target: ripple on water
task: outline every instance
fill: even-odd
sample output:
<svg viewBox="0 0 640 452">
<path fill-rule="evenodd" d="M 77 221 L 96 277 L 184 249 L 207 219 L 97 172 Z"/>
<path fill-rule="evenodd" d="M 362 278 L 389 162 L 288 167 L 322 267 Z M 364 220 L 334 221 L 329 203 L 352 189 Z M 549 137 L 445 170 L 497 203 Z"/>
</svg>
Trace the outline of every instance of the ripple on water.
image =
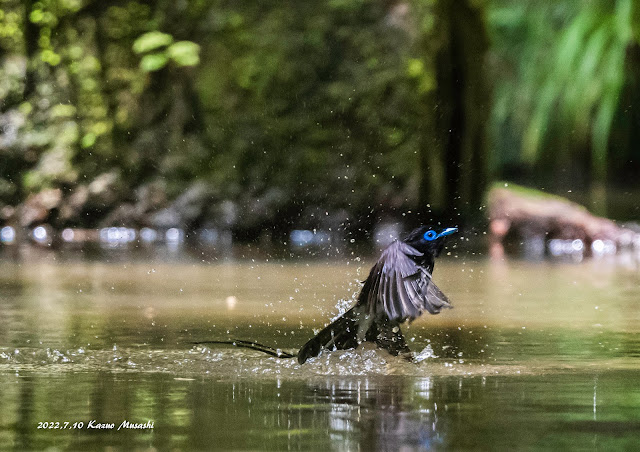
<svg viewBox="0 0 640 452">
<path fill-rule="evenodd" d="M 354 350 L 325 352 L 301 365 L 294 359 L 281 359 L 264 355 L 256 351 L 233 348 L 214 348 L 198 346 L 182 350 L 153 349 L 146 347 L 117 347 L 96 350 L 85 348 L 62 350 L 47 348 L 0 349 L 0 371 L 55 373 L 72 372 L 117 372 L 170 373 L 182 378 L 209 377 L 226 380 L 230 379 L 283 378 L 293 380 L 332 376 L 383 376 L 388 375 L 411 376 L 466 376 L 496 374 L 508 375 L 540 373 L 545 370 L 511 363 L 501 364 L 492 364 L 471 360 L 464 361 L 440 358 L 427 349 L 416 355 L 421 361 L 412 363 L 405 358 L 394 356 L 369 344 L 365 344 Z"/>
</svg>

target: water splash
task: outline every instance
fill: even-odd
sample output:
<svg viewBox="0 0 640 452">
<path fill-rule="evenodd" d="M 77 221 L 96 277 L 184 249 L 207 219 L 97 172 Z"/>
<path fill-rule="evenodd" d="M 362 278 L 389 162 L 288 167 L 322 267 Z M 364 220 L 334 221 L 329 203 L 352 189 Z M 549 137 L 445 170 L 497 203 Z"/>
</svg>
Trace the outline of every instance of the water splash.
<svg viewBox="0 0 640 452">
<path fill-rule="evenodd" d="M 438 357 L 435 353 L 431 345 L 432 344 L 427 344 L 427 346 L 414 357 L 414 362 L 418 363 L 423 361 L 427 359 L 438 358 Z"/>
</svg>

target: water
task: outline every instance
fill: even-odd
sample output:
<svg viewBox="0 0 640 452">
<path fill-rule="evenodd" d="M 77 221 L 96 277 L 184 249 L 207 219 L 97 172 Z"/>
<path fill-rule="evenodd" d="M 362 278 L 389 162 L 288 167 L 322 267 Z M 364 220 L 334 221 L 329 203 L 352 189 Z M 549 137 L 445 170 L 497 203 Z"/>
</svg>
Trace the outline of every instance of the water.
<svg viewBox="0 0 640 452">
<path fill-rule="evenodd" d="M 426 316 L 403 328 L 411 346 L 423 359 L 416 365 L 367 346 L 357 350 L 325 354 L 303 365 L 235 347 L 191 346 L 190 341 L 231 338 L 252 339 L 293 352 L 349 303 L 368 271 L 370 262 L 304 262 L 226 261 L 218 263 L 186 262 L 139 262 L 118 258 L 86 262 L 50 254 L 20 262 L 3 260 L 0 287 L 0 450 L 45 448 L 83 450 L 113 448 L 216 449 L 461 450 L 634 449 L 640 441 L 640 271 L 633 262 L 590 260 L 580 263 L 468 260 L 448 256 L 438 262 L 434 279 L 456 306 L 438 316 Z M 134 423 L 153 422 L 153 429 L 117 429 L 124 420 Z M 113 429 L 89 429 L 91 423 L 113 423 Z"/>
</svg>

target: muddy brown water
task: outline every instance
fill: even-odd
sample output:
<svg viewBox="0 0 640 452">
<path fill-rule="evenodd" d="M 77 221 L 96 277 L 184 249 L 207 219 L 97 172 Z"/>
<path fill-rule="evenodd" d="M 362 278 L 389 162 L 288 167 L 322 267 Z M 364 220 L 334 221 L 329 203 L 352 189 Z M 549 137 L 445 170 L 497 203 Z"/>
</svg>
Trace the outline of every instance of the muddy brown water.
<svg viewBox="0 0 640 452">
<path fill-rule="evenodd" d="M 147 449 L 206 450 L 214 449 L 453 450 L 574 449 L 590 450 L 635 449 L 640 443 L 640 271 L 634 263 L 593 259 L 578 263 L 446 258 L 439 260 L 434 278 L 456 307 L 437 316 L 426 316 L 403 328 L 413 350 L 421 355 L 420 363 L 409 363 L 368 346 L 354 351 L 327 353 L 301 366 L 294 360 L 277 359 L 254 351 L 221 346 L 192 346 L 190 341 L 232 338 L 251 339 L 293 352 L 352 301 L 372 262 L 355 260 L 324 262 L 247 260 L 212 262 L 78 261 L 47 256 L 24 261 L 2 260 L 0 289 L 0 449 L 39 450 Z M 125 420 L 133 424 L 153 423 L 153 428 L 118 428 Z"/>
</svg>

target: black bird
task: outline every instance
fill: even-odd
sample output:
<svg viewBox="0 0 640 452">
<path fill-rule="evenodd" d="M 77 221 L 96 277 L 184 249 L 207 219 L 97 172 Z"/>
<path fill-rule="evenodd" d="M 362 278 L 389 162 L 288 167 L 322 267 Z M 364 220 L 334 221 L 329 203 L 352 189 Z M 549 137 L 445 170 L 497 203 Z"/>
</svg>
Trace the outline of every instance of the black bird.
<svg viewBox="0 0 640 452">
<path fill-rule="evenodd" d="M 308 359 L 319 355 L 322 349 L 339 350 L 354 348 L 364 341 L 373 342 L 393 355 L 411 352 L 398 325 L 407 320 L 411 321 L 422 314 L 425 310 L 432 314 L 438 314 L 442 308 L 451 308 L 449 300 L 435 284 L 432 280 L 435 259 L 443 249 L 446 237 L 456 232 L 458 228 L 447 228 L 438 233 L 434 228 L 422 226 L 409 233 L 402 241 L 396 240 L 387 247 L 371 270 L 358 297 L 356 305 L 321 331 L 301 348 L 297 355 L 298 362 L 302 364 Z"/>
<path fill-rule="evenodd" d="M 447 228 L 438 233 L 433 227 L 422 226 L 409 233 L 402 241 L 396 240 L 387 247 L 371 270 L 358 297 L 356 305 L 320 332 L 303 346 L 297 354 L 287 352 L 252 341 L 238 340 L 217 340 L 192 342 L 192 344 L 224 344 L 256 350 L 278 358 L 297 358 L 301 365 L 308 359 L 319 355 L 322 349 L 333 350 L 343 350 L 357 347 L 361 343 L 369 340 L 394 355 L 411 353 L 398 326 L 406 320 L 412 321 L 426 311 L 432 314 L 438 314 L 442 308 L 451 308 L 449 300 L 435 284 L 432 280 L 435 259 L 443 249 L 446 237 L 456 232 L 457 228 Z"/>
</svg>

